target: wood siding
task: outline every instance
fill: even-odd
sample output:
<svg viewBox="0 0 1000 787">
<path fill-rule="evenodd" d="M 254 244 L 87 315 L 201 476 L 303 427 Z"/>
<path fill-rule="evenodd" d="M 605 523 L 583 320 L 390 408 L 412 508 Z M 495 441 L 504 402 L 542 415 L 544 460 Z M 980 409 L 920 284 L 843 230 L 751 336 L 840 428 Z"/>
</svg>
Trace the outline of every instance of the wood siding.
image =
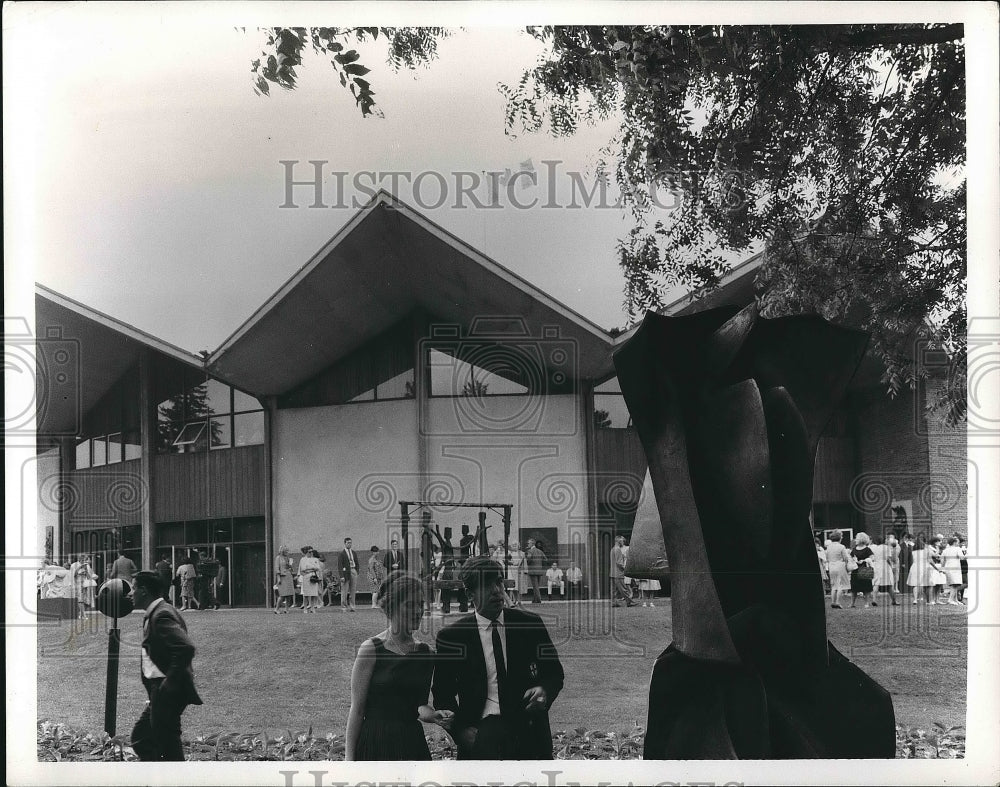
<svg viewBox="0 0 1000 787">
<path fill-rule="evenodd" d="M 72 528 L 89 527 L 98 528 L 107 526 L 140 525 L 142 504 L 148 492 L 141 476 L 139 460 L 130 460 L 100 467 L 69 471 L 65 477 L 68 488 L 63 491 L 63 509 L 67 524 Z"/>
<path fill-rule="evenodd" d="M 223 450 L 185 454 L 159 454 L 154 457 L 153 476 L 153 521 L 158 522 L 264 515 L 264 446 L 256 445 Z"/>
</svg>

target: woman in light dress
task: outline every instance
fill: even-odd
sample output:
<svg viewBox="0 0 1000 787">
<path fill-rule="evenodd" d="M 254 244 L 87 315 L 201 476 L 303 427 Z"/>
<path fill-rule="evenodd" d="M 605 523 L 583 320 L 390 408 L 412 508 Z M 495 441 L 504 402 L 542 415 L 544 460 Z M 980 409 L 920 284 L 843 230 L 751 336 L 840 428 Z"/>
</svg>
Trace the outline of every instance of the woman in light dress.
<svg viewBox="0 0 1000 787">
<path fill-rule="evenodd" d="M 948 539 L 948 544 L 941 553 L 941 570 L 945 577 L 945 584 L 947 588 L 947 605 L 961 605 L 959 594 L 963 585 L 961 567 L 961 561 L 965 554 L 961 548 L 957 535 Z"/>
<path fill-rule="evenodd" d="M 367 575 L 372 589 L 371 594 L 371 606 L 373 609 L 378 608 L 378 592 L 386 576 L 386 568 L 382 561 L 378 545 L 373 545 L 370 549 L 370 555 L 367 565 Z"/>
<path fill-rule="evenodd" d="M 316 555 L 316 551 L 310 547 L 299 563 L 298 574 L 303 600 L 303 614 L 314 613 L 319 607 L 319 598 L 322 585 L 322 575 L 323 567 L 321 562 Z"/>
<path fill-rule="evenodd" d="M 912 557 L 913 561 L 907 577 L 907 584 L 912 590 L 914 605 L 922 601 L 932 603 L 931 595 L 934 584 L 934 575 L 938 573 L 932 562 L 937 559 L 937 550 L 931 545 L 926 542 L 923 534 L 918 534 L 913 548 Z"/>
<path fill-rule="evenodd" d="M 94 596 L 97 583 L 97 575 L 92 569 L 89 555 L 81 554 L 76 562 L 72 563 L 70 571 L 73 579 L 73 592 L 77 602 L 78 615 L 81 619 L 85 617 L 85 609 L 94 607 Z"/>
<path fill-rule="evenodd" d="M 875 536 L 870 549 L 872 553 L 872 564 L 874 571 L 872 601 L 873 606 L 876 605 L 875 594 L 880 591 L 889 593 L 892 605 L 899 605 L 896 595 L 895 584 L 895 577 L 890 562 L 890 547 L 884 543 L 881 536 Z"/>
<path fill-rule="evenodd" d="M 830 535 L 830 541 L 826 548 L 826 557 L 831 589 L 831 608 L 843 609 L 839 602 L 842 593 L 849 592 L 851 588 L 850 579 L 847 569 L 848 549 L 841 543 L 842 535 L 841 530 L 835 530 Z"/>
<path fill-rule="evenodd" d="M 287 614 L 294 598 L 295 590 L 292 567 L 292 563 L 287 546 L 281 545 L 276 556 L 274 568 L 275 584 L 274 588 L 277 598 L 274 609 L 274 614 Z"/>
</svg>

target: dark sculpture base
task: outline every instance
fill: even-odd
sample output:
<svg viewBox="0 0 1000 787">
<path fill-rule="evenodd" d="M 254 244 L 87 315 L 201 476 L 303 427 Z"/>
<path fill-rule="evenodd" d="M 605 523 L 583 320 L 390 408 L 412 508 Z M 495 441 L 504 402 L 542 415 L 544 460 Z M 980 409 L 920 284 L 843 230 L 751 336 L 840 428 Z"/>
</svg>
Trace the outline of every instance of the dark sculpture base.
<svg viewBox="0 0 1000 787">
<path fill-rule="evenodd" d="M 895 722 L 892 701 L 888 692 L 829 644 L 829 664 L 821 667 L 776 668 L 724 665 L 683 656 L 672 644 L 657 658 L 651 677 L 644 759 L 778 759 L 893 758 L 895 754 Z"/>
</svg>

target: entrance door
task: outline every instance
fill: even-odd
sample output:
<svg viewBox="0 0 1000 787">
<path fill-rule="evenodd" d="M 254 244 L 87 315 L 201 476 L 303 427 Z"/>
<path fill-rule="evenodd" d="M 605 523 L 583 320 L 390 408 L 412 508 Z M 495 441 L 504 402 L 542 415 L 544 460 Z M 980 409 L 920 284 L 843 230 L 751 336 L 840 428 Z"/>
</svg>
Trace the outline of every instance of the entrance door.
<svg viewBox="0 0 1000 787">
<path fill-rule="evenodd" d="M 235 544 L 232 548 L 231 556 L 230 575 L 232 598 L 232 606 L 265 606 L 267 597 L 266 580 L 266 564 L 264 546 L 255 544 Z"/>
</svg>

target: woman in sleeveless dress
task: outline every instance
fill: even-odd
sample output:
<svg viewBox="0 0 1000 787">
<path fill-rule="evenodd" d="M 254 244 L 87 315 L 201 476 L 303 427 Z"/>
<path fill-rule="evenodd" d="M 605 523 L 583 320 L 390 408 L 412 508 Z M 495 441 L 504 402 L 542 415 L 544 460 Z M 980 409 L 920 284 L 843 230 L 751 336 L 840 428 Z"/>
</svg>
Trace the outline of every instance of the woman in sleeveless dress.
<svg viewBox="0 0 1000 787">
<path fill-rule="evenodd" d="M 830 541 L 826 547 L 827 564 L 831 588 L 831 608 L 843 609 L 839 602 L 842 593 L 849 591 L 851 586 L 846 565 L 848 556 L 848 552 L 845 546 L 841 543 L 842 535 L 841 530 L 835 530 L 830 535 Z"/>
<path fill-rule="evenodd" d="M 414 641 L 413 632 L 418 629 L 424 610 L 424 591 L 422 582 L 412 574 L 398 570 L 390 572 L 379 588 L 378 603 L 385 613 L 389 624 L 385 631 L 361 643 L 351 677 L 351 702 L 346 731 L 346 759 L 352 761 L 427 760 L 431 759 L 421 722 L 438 724 L 447 730 L 453 713 L 447 710 L 437 711 L 428 704 L 435 655 L 426 644 Z"/>
<path fill-rule="evenodd" d="M 863 565 L 871 568 L 874 561 L 874 554 L 870 548 L 870 539 L 866 532 L 859 532 L 856 538 L 855 546 L 850 553 L 858 563 L 858 568 L 851 572 L 850 585 L 852 596 L 851 608 L 855 607 L 858 595 L 862 596 L 865 601 L 864 607 L 869 608 L 869 597 L 872 606 L 877 606 L 873 592 L 873 582 L 871 577 L 861 577 Z"/>
</svg>

